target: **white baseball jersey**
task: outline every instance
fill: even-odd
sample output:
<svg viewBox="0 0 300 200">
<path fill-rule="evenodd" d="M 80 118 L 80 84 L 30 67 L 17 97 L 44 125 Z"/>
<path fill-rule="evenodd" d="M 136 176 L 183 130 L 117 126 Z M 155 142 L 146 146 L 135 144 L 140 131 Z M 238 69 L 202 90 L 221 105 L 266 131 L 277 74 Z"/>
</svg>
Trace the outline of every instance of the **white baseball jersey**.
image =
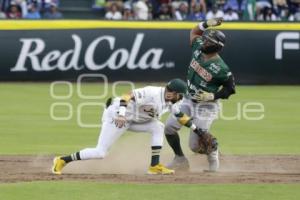
<svg viewBox="0 0 300 200">
<path fill-rule="evenodd" d="M 162 146 L 164 137 L 164 124 L 158 120 L 162 114 L 168 111 L 175 112 L 180 109 L 174 104 L 173 106 L 171 102 L 166 102 L 164 97 L 165 91 L 165 87 L 154 87 L 150 86 L 142 88 L 133 90 L 132 92 L 135 98 L 135 102 L 131 100 L 128 104 L 126 111 L 126 116 L 127 122 L 125 126 L 121 128 L 117 128 L 113 120 L 118 114 L 120 103 L 120 98 L 114 98 L 112 105 L 105 109 L 102 119 L 102 126 L 101 133 L 99 137 L 97 146 L 94 148 L 87 148 L 80 151 L 80 157 L 82 160 L 98 158 L 102 159 L 106 156 L 109 149 L 114 142 L 127 130 L 138 132 L 147 132 L 151 133 L 152 137 L 151 142 L 151 146 Z"/>
<path fill-rule="evenodd" d="M 150 120 L 154 118 L 160 119 L 161 115 L 170 110 L 172 106 L 172 102 L 166 102 L 165 99 L 165 88 L 163 87 L 147 86 L 147 87 L 136 89 L 132 91 L 135 101 L 130 101 L 127 107 L 126 116 L 126 118 L 130 121 L 132 121 L 138 123 L 142 123 Z"/>
</svg>

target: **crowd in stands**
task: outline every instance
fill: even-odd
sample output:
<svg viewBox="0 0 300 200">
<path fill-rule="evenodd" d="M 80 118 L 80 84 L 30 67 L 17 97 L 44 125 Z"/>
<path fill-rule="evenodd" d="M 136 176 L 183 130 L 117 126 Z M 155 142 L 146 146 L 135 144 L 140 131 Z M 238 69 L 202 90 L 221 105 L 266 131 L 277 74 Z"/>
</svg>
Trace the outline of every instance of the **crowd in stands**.
<svg viewBox="0 0 300 200">
<path fill-rule="evenodd" d="M 62 19 L 63 17 L 62 13 L 58 10 L 59 0 L 0 0 L 0 19 Z"/>
<path fill-rule="evenodd" d="M 184 21 L 182 20 L 195 21 L 209 19 L 217 17 L 223 17 L 225 21 L 236 21 L 240 20 L 249 21 L 300 21 L 300 0 L 122 0 L 107 0 L 105 3 L 106 14 L 104 18 L 112 20 L 173 20 Z M 100 1 L 103 3 L 103 0 L 97 0 Z"/>
<path fill-rule="evenodd" d="M 189 21 L 198 21 L 218 17 L 223 17 L 225 21 L 300 21 L 300 0 L 94 0 L 93 8 L 96 8 L 105 12 L 103 18 L 110 20 L 166 20 Z M 59 10 L 59 0 L 0 0 L 0 18 L 17 19 L 23 18 L 28 19 L 60 19 L 64 17 Z"/>
</svg>

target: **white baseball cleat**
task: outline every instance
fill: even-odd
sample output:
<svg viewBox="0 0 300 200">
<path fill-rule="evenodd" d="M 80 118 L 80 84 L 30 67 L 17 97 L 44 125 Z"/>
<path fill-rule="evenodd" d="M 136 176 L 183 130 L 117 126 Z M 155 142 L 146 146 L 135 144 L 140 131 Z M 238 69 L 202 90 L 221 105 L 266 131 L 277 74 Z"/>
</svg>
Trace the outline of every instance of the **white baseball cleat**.
<svg viewBox="0 0 300 200">
<path fill-rule="evenodd" d="M 166 166 L 171 169 L 175 169 L 177 171 L 189 171 L 189 163 L 186 157 L 185 156 L 181 156 L 175 155 L 175 156 L 171 163 L 170 163 Z"/>
</svg>

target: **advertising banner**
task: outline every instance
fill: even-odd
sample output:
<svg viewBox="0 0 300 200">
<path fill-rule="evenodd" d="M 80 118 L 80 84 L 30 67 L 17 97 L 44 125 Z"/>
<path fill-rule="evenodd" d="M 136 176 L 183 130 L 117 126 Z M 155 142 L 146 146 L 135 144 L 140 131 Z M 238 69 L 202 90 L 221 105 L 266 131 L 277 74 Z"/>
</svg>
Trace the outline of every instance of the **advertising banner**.
<svg viewBox="0 0 300 200">
<path fill-rule="evenodd" d="M 191 56 L 191 50 L 189 42 L 189 28 L 114 28 L 103 28 L 88 28 L 42 29 L 16 30 L 12 29 L 6 30 L 0 30 L 0 81 L 38 81 L 67 80 L 74 81 L 81 74 L 87 73 L 91 74 L 103 74 L 107 76 L 109 81 L 126 80 L 151 82 L 158 81 L 165 81 L 177 77 L 184 79 Z M 226 44 L 224 49 L 220 54 L 231 70 L 239 84 L 300 84 L 300 30 L 251 30 L 226 29 L 222 30 L 226 35 Z"/>
</svg>

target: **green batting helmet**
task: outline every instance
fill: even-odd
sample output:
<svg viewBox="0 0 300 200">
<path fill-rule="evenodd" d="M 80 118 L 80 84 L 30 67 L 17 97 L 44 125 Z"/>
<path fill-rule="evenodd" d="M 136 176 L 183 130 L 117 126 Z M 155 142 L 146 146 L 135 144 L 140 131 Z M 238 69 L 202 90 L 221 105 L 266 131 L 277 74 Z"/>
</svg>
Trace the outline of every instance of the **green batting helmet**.
<svg viewBox="0 0 300 200">
<path fill-rule="evenodd" d="M 173 79 L 169 81 L 166 87 L 168 88 L 168 90 L 178 93 L 185 94 L 187 93 L 187 86 L 186 82 L 182 81 L 184 80 L 178 79 Z"/>
</svg>

